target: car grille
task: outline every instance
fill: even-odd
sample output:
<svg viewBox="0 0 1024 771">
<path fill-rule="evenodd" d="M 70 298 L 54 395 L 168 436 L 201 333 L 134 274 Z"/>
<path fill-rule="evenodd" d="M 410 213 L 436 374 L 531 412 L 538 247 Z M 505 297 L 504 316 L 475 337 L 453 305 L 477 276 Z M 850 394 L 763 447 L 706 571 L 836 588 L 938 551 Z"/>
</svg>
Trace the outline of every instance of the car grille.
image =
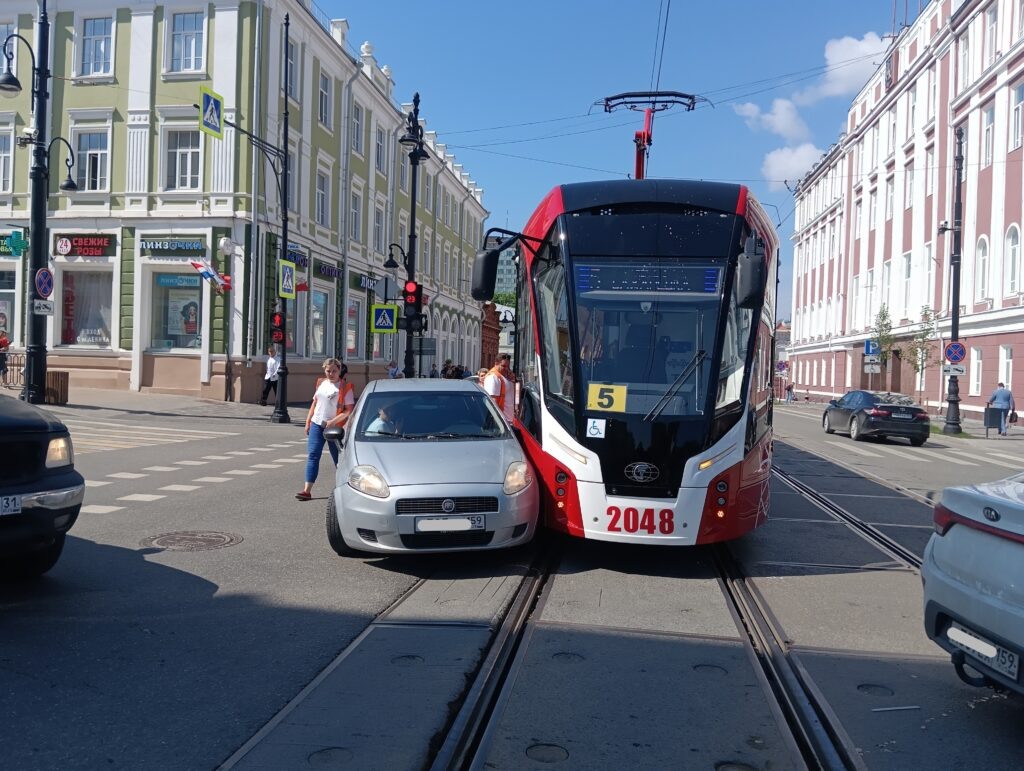
<svg viewBox="0 0 1024 771">
<path fill-rule="evenodd" d="M 445 511 L 442 507 L 443 501 L 450 499 L 441 497 L 431 498 L 403 499 L 396 501 L 396 513 L 400 515 L 445 514 L 462 514 L 495 512 L 499 510 L 498 499 L 494 497 L 479 496 L 473 497 L 450 498 L 455 504 L 455 508 L 451 511 Z"/>
<path fill-rule="evenodd" d="M 400 538 L 404 547 L 412 549 L 468 548 L 485 546 L 489 544 L 493 538 L 494 533 L 487 531 L 473 531 L 469 532 L 402 534 Z"/>
<path fill-rule="evenodd" d="M 0 440 L 0 456 L 4 459 L 0 464 L 0 482 L 11 485 L 28 482 L 42 474 L 46 448 L 48 444 L 49 437 L 36 439 L 17 439 L 6 441 Z"/>
</svg>

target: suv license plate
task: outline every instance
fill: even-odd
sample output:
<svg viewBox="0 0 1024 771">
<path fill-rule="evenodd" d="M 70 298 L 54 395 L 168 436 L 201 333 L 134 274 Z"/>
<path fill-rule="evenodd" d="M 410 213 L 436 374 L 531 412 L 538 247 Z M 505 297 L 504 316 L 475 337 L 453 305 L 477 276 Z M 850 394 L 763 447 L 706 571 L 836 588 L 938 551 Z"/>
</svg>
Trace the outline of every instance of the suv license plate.
<svg viewBox="0 0 1024 771">
<path fill-rule="evenodd" d="M 453 532 L 485 529 L 486 519 L 484 515 L 471 515 L 467 516 L 447 517 L 417 517 L 415 521 L 416 532 Z"/>
<path fill-rule="evenodd" d="M 1018 658 L 1017 654 L 993 643 L 975 632 L 953 622 L 947 630 L 946 636 L 953 645 L 994 670 L 1015 681 L 1018 676 Z"/>
<path fill-rule="evenodd" d="M 5 495 L 0 497 L 0 516 L 5 515 L 11 515 L 21 513 L 22 509 L 22 495 Z"/>
</svg>

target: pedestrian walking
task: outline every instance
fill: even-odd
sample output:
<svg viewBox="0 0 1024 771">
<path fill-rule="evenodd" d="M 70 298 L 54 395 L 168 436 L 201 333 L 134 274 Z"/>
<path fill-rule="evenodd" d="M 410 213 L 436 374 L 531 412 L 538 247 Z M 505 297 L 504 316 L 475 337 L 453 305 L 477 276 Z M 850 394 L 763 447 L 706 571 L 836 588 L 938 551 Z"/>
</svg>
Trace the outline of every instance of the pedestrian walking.
<svg viewBox="0 0 1024 771">
<path fill-rule="evenodd" d="M 1001 411 L 1000 418 L 1000 435 L 1006 436 L 1008 427 L 1007 419 L 1010 412 L 1015 411 L 1014 399 L 1011 391 L 1005 387 L 1004 383 L 999 382 L 996 389 L 992 394 L 986 405 Z"/>
<path fill-rule="evenodd" d="M 336 358 L 328 358 L 322 364 L 326 378 L 318 384 L 306 418 L 305 427 L 308 453 L 303 490 L 295 495 L 298 500 L 307 501 L 311 499 L 311 489 L 317 478 L 324 444 L 327 443 L 333 462 L 337 466 L 339 454 L 338 448 L 334 442 L 326 442 L 324 432 L 327 428 L 344 425 L 355 406 L 354 388 L 346 381 L 348 368 Z"/>
<path fill-rule="evenodd" d="M 8 363 L 9 339 L 5 328 L 0 328 L 0 384 L 7 386 L 8 372 Z"/>
<path fill-rule="evenodd" d="M 267 351 L 266 371 L 262 393 L 259 403 L 262 406 L 266 406 L 270 390 L 273 389 L 276 400 L 277 392 L 277 386 L 279 375 L 280 364 L 275 345 L 270 345 Z"/>
<path fill-rule="evenodd" d="M 483 385 L 485 392 L 491 396 L 511 426 L 514 420 L 514 387 L 510 380 L 503 374 L 503 366 L 507 361 L 500 355 L 495 358 L 493 367 L 488 371 L 483 379 Z"/>
<path fill-rule="evenodd" d="M 401 370 L 398 366 L 397 361 L 393 359 L 388 363 L 387 370 L 387 374 L 388 378 L 392 379 L 396 379 L 398 375 Z"/>
<path fill-rule="evenodd" d="M 429 375 L 430 378 L 439 378 L 440 376 L 437 367 L 436 363 L 432 363 Z"/>
<path fill-rule="evenodd" d="M 791 403 L 795 402 L 794 390 L 793 383 L 788 383 L 785 389 L 785 403 Z"/>
</svg>

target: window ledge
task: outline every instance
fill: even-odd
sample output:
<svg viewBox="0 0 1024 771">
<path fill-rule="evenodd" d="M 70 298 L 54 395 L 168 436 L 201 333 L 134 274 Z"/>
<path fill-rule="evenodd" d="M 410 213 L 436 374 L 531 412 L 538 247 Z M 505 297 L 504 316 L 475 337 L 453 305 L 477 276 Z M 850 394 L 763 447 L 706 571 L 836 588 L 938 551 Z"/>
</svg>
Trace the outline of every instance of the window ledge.
<svg viewBox="0 0 1024 771">
<path fill-rule="evenodd" d="M 116 82 L 113 72 L 96 75 L 76 75 L 72 77 L 72 83 L 76 85 L 108 85 Z"/>
<path fill-rule="evenodd" d="M 208 74 L 205 70 L 185 71 L 176 71 L 164 70 L 161 74 L 162 79 L 166 81 L 183 81 L 204 79 L 208 78 Z"/>
</svg>

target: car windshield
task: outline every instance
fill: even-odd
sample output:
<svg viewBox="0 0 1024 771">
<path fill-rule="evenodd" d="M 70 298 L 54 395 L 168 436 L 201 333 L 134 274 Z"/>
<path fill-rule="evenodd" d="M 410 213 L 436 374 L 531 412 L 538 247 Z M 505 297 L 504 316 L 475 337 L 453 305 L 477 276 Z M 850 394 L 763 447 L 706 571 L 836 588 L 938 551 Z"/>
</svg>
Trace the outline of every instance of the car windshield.
<svg viewBox="0 0 1024 771">
<path fill-rule="evenodd" d="M 448 439 L 491 439 L 505 436 L 507 431 L 505 422 L 491 400 L 484 393 L 462 392 L 441 393 L 428 391 L 414 392 L 368 394 L 356 431 L 358 439 L 390 441 L 401 439 L 435 440 Z"/>
</svg>

